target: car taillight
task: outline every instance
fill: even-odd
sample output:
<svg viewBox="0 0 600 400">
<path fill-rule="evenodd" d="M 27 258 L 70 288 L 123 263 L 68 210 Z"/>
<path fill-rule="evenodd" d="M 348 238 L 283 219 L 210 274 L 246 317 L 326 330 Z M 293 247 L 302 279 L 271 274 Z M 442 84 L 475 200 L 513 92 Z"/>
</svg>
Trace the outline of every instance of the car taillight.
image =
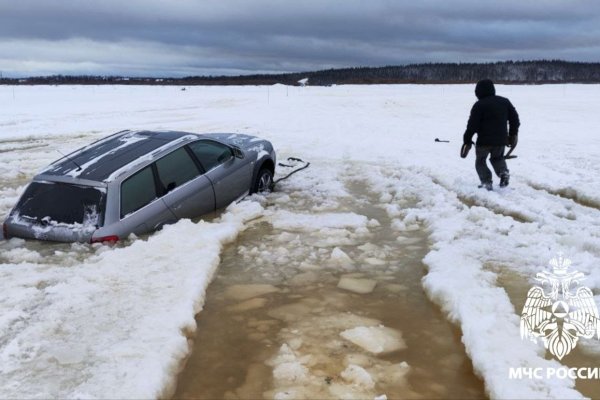
<svg viewBox="0 0 600 400">
<path fill-rule="evenodd" d="M 94 238 L 93 237 L 90 241 L 90 243 L 107 243 L 105 242 L 114 243 L 118 241 L 119 241 L 119 237 L 116 235 L 108 235 L 110 236 L 106 236 Z"/>
<path fill-rule="evenodd" d="M 3 224 L 3 236 L 5 240 L 9 239 L 8 230 L 8 226 L 5 221 Z"/>
</svg>

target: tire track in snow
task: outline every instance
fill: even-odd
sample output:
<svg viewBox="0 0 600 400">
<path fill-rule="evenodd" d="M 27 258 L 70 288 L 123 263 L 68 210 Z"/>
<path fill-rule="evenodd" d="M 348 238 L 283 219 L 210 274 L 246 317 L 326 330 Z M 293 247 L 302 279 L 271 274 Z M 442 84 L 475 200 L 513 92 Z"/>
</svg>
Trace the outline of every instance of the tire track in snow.
<svg viewBox="0 0 600 400">
<path fill-rule="evenodd" d="M 554 189 L 547 185 L 541 183 L 537 183 L 530 181 L 525 182 L 533 189 L 546 192 L 550 194 L 561 198 L 570 200 L 579 205 L 583 207 L 590 208 L 600 211 L 600 200 L 592 198 L 582 193 L 580 193 L 574 188 L 569 187 L 557 189 Z"/>
<path fill-rule="evenodd" d="M 438 179 L 430 175 L 432 182 L 446 190 L 454 193 L 459 201 L 468 208 L 475 207 L 483 207 L 493 212 L 498 215 L 511 218 L 520 223 L 533 223 L 535 220 L 521 212 L 506 209 L 499 207 L 494 203 L 480 197 L 473 195 L 462 193 L 443 183 Z M 485 189 L 479 189 L 483 191 Z"/>
</svg>

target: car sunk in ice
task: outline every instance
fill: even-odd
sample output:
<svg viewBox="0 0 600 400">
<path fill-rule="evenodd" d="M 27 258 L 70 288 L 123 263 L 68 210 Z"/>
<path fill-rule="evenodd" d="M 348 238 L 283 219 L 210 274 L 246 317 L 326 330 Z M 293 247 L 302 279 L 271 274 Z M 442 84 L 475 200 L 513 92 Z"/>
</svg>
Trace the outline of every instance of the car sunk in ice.
<svg viewBox="0 0 600 400">
<path fill-rule="evenodd" d="M 5 238 L 16 237 L 65 242 L 93 242 L 116 241 L 132 234 L 145 234 L 182 218 L 192 218 L 208 214 L 226 206 L 249 193 L 265 191 L 272 185 L 276 158 L 271 142 L 249 135 L 220 133 L 199 134 L 173 131 L 122 131 L 89 145 L 58 160 L 36 175 L 4 223 L 3 230 Z"/>
</svg>

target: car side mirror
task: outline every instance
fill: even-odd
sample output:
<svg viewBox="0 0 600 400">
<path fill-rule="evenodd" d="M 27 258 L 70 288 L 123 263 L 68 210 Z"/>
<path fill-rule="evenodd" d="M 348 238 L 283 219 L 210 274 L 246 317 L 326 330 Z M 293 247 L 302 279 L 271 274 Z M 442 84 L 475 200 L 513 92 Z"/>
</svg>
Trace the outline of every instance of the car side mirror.
<svg viewBox="0 0 600 400">
<path fill-rule="evenodd" d="M 241 149 L 240 149 L 237 147 L 231 147 L 232 153 L 236 158 L 242 159 L 244 158 L 244 154 Z"/>
</svg>

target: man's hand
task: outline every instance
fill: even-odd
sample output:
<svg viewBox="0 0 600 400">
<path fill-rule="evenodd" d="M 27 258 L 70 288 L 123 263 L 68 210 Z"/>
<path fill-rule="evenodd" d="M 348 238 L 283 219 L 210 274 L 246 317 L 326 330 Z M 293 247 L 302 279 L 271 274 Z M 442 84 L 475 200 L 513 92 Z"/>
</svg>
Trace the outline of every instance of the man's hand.
<svg viewBox="0 0 600 400">
<path fill-rule="evenodd" d="M 466 158 L 472 146 L 472 142 L 466 142 L 462 145 L 460 153 L 461 158 Z"/>
<path fill-rule="evenodd" d="M 516 135 L 512 135 L 508 137 L 508 142 L 507 147 L 511 148 L 516 146 L 518 141 L 518 136 Z"/>
</svg>

